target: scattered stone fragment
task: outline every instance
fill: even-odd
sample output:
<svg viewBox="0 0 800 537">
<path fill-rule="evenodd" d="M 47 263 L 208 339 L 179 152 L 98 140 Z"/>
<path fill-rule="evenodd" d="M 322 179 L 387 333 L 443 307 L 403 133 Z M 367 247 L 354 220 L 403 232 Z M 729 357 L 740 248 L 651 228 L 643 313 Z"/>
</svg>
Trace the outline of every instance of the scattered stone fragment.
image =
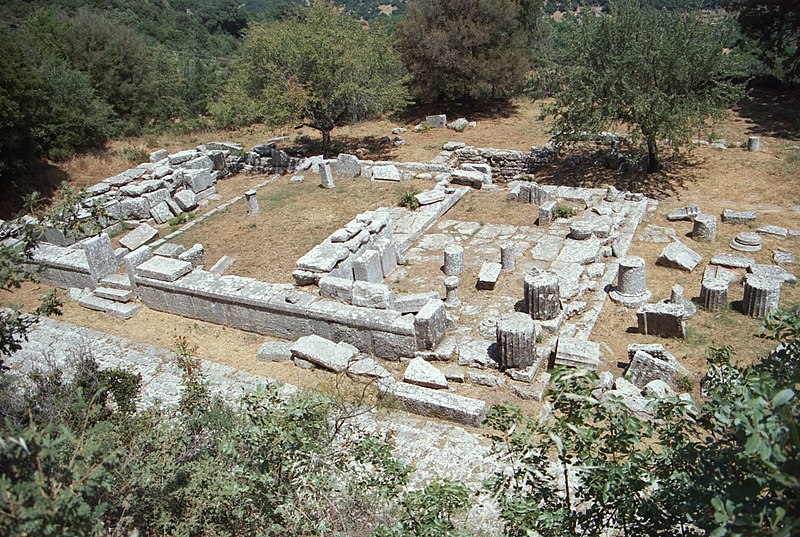
<svg viewBox="0 0 800 537">
<path fill-rule="evenodd" d="M 166 282 L 173 282 L 192 271 L 192 264 L 186 261 L 158 256 L 156 256 L 138 265 L 135 270 L 138 276 Z"/>
<path fill-rule="evenodd" d="M 756 219 L 756 213 L 753 211 L 736 211 L 729 209 L 724 209 L 722 215 L 722 222 L 730 224 L 746 224 L 752 222 Z"/>
<path fill-rule="evenodd" d="M 732 254 L 723 253 L 713 256 L 710 262 L 713 265 L 717 265 L 730 268 L 748 268 L 756 264 L 756 262 L 754 258 Z"/>
<path fill-rule="evenodd" d="M 403 381 L 412 384 L 426 387 L 434 389 L 447 389 L 449 385 L 445 376 L 441 371 L 420 357 L 416 357 L 410 361 L 404 374 Z"/>
<path fill-rule="evenodd" d="M 748 267 L 748 272 L 771 279 L 774 279 L 782 283 L 796 283 L 797 279 L 796 276 L 784 268 L 776 265 L 766 264 L 756 264 Z"/>
<path fill-rule="evenodd" d="M 444 113 L 440 115 L 432 115 L 426 116 L 425 121 L 430 127 L 435 128 L 446 128 L 447 124 L 447 117 Z"/>
<path fill-rule="evenodd" d="M 600 347 L 598 343 L 582 339 L 564 336 L 563 335 L 558 338 L 555 355 L 555 365 L 580 368 L 596 369 L 600 362 Z"/>
<path fill-rule="evenodd" d="M 260 348 L 257 353 L 256 358 L 258 361 L 265 362 L 271 361 L 276 362 L 283 361 L 287 361 L 291 359 L 291 347 L 292 343 L 286 342 L 265 342 Z"/>
<path fill-rule="evenodd" d="M 645 387 L 650 382 L 656 380 L 660 380 L 668 383 L 672 383 L 675 377 L 682 374 L 685 374 L 686 370 L 670 354 L 657 354 L 657 357 L 643 350 L 635 350 L 633 357 L 625 373 L 625 377 L 640 389 Z M 664 359 L 667 355 L 669 359 Z"/>
<path fill-rule="evenodd" d="M 779 265 L 796 264 L 797 260 L 796 256 L 792 253 L 788 251 L 782 249 L 778 249 L 773 251 L 773 261 Z"/>
<path fill-rule="evenodd" d="M 670 268 L 674 268 L 688 272 L 692 272 L 702 260 L 702 256 L 692 250 L 680 241 L 676 241 L 666 246 L 657 260 L 657 264 Z"/>
<path fill-rule="evenodd" d="M 364 281 L 354 281 L 352 288 L 352 305 L 377 309 L 394 309 L 394 295 L 389 287 L 381 283 L 372 283 Z"/>
<path fill-rule="evenodd" d="M 178 259 L 191 263 L 192 267 L 194 268 L 205 264 L 205 252 L 202 244 L 197 243 L 183 253 L 179 254 Z"/>
<path fill-rule="evenodd" d="M 658 303 L 656 304 L 645 304 L 641 306 L 637 312 L 638 329 L 641 334 L 648 335 L 655 335 L 663 337 L 670 337 L 685 338 L 686 334 L 684 316 L 684 305 L 664 303 Z"/>
<path fill-rule="evenodd" d="M 468 371 L 467 376 L 471 384 L 473 384 L 493 388 L 498 388 L 504 386 L 506 381 L 500 377 L 486 373 L 472 371 Z"/>
<path fill-rule="evenodd" d="M 158 236 L 158 231 L 147 224 L 142 224 L 129 233 L 120 240 L 120 244 L 132 251 L 149 242 Z"/>
<path fill-rule="evenodd" d="M 185 251 L 184 246 L 174 243 L 165 243 L 162 245 L 153 252 L 155 256 L 156 255 L 167 257 L 176 258 Z"/>
<path fill-rule="evenodd" d="M 85 308 L 109 314 L 120 319 L 128 319 L 134 315 L 141 308 L 141 304 L 127 303 L 123 303 L 99 297 L 91 293 L 84 293 L 78 301 L 78 304 Z"/>
<path fill-rule="evenodd" d="M 697 241 L 712 241 L 716 239 L 717 229 L 717 223 L 715 215 L 699 214 L 695 216 L 693 224 L 693 229 L 691 233 L 692 238 Z"/>
<path fill-rule="evenodd" d="M 388 395 L 401 404 L 407 411 L 421 415 L 445 419 L 474 426 L 480 425 L 484 420 L 487 406 L 485 402 L 446 392 L 395 381 L 391 379 L 381 379 L 379 383 L 379 393 L 383 396 Z"/>
<path fill-rule="evenodd" d="M 429 300 L 427 304 L 414 316 L 414 326 L 416 331 L 417 349 L 421 351 L 435 349 L 444 338 L 446 327 L 446 311 L 443 301 L 439 300 Z"/>
<path fill-rule="evenodd" d="M 336 176 L 339 178 L 355 178 L 361 174 L 361 164 L 357 156 L 342 153 L 338 155 L 335 165 Z"/>
<path fill-rule="evenodd" d="M 235 263 L 235 259 L 227 255 L 223 255 L 212 267 L 208 269 L 209 272 L 218 276 L 224 275 L 227 270 Z"/>
<path fill-rule="evenodd" d="M 731 240 L 730 245 L 731 248 L 739 251 L 752 252 L 760 251 L 762 247 L 762 240 L 758 233 L 744 231 L 738 234 Z"/>
<path fill-rule="evenodd" d="M 670 221 L 686 220 L 690 221 L 701 212 L 699 206 L 695 205 L 691 205 L 675 209 L 668 214 L 667 219 Z"/>
<path fill-rule="evenodd" d="M 441 202 L 446 198 L 446 194 L 444 190 L 438 189 L 433 189 L 435 190 L 430 190 L 419 193 L 415 197 L 421 206 L 429 205 L 435 203 Z"/>
<path fill-rule="evenodd" d="M 784 227 L 777 226 L 771 225 L 763 226 L 756 231 L 761 234 L 775 236 L 781 238 L 787 238 L 788 234 L 788 229 Z"/>
<path fill-rule="evenodd" d="M 326 189 L 331 189 L 335 188 L 331 166 L 328 162 L 324 162 L 319 164 L 320 183 L 320 187 Z"/>
<path fill-rule="evenodd" d="M 249 190 L 245 192 L 245 197 L 247 205 L 247 211 L 250 216 L 256 216 L 260 214 L 260 209 L 257 197 L 255 190 Z"/>
<path fill-rule="evenodd" d="M 387 165 L 383 166 L 376 166 L 372 168 L 372 180 L 383 181 L 399 182 L 401 179 L 400 173 L 395 165 Z"/>
<path fill-rule="evenodd" d="M 672 288 L 670 297 L 664 301 L 665 303 L 681 305 L 684 309 L 683 319 L 688 319 L 696 313 L 696 306 L 689 300 L 685 298 L 684 289 L 680 284 L 675 284 Z"/>
<path fill-rule="evenodd" d="M 352 350 L 342 347 L 331 341 L 316 335 L 310 335 L 308 336 L 303 336 L 293 343 L 290 348 L 292 356 L 302 359 L 325 369 L 338 373 L 346 370 L 350 364 L 355 354 Z"/>
<path fill-rule="evenodd" d="M 132 290 L 124 290 L 115 288 L 101 287 L 94 288 L 94 294 L 98 297 L 117 302 L 126 303 L 130 301 L 133 297 L 133 293 Z"/>
<path fill-rule="evenodd" d="M 389 378 L 391 375 L 386 369 L 371 358 L 365 357 L 352 362 L 346 370 L 348 376 L 375 378 L 379 379 L 384 378 Z"/>
<path fill-rule="evenodd" d="M 493 290 L 500 276 L 502 270 L 502 266 L 500 263 L 492 262 L 484 262 L 478 275 L 477 289 L 482 290 Z"/>
<path fill-rule="evenodd" d="M 190 211 L 197 207 L 197 202 L 195 193 L 188 189 L 184 189 L 176 193 L 173 197 L 176 204 L 184 211 Z"/>
</svg>

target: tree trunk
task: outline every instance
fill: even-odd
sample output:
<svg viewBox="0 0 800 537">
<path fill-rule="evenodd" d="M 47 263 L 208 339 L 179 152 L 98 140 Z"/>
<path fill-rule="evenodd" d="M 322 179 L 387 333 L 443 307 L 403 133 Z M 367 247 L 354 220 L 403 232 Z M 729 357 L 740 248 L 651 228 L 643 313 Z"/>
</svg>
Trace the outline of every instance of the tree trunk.
<svg viewBox="0 0 800 537">
<path fill-rule="evenodd" d="M 647 141 L 648 155 L 648 166 L 647 173 L 654 173 L 659 171 L 660 167 L 658 159 L 658 154 L 657 147 L 655 139 L 648 137 Z"/>
<path fill-rule="evenodd" d="M 320 129 L 322 136 L 322 140 L 323 158 L 330 158 L 331 145 L 330 134 L 330 129 Z"/>
</svg>

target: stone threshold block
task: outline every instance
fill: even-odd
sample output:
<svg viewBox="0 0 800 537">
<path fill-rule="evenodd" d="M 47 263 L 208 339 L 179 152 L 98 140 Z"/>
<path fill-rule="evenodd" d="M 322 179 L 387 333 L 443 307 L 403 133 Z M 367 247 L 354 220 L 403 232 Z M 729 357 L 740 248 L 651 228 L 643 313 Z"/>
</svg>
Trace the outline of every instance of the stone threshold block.
<svg viewBox="0 0 800 537">
<path fill-rule="evenodd" d="M 133 298 L 133 294 L 132 290 L 125 290 L 107 287 L 97 287 L 94 291 L 95 296 L 117 302 L 127 303 Z"/>
<path fill-rule="evenodd" d="M 447 392 L 400 382 L 393 379 L 381 379 L 379 383 L 379 396 L 392 398 L 398 402 L 402 408 L 409 412 L 424 416 L 444 419 L 472 426 L 479 426 L 485 418 L 486 410 L 486 402 Z"/>
<path fill-rule="evenodd" d="M 173 282 L 192 271 L 192 264 L 187 261 L 157 256 L 152 258 L 137 266 L 135 270 L 137 276 L 162 281 Z"/>
<path fill-rule="evenodd" d="M 584 368 L 595 370 L 600 362 L 600 347 L 598 343 L 586 340 L 563 336 L 560 336 L 557 341 L 554 364 L 567 367 Z"/>
</svg>

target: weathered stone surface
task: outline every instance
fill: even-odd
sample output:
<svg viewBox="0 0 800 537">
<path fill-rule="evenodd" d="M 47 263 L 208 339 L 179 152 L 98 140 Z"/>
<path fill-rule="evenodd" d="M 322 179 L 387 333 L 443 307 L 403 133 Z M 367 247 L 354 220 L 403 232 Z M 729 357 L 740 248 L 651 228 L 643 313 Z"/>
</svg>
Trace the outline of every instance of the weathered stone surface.
<svg viewBox="0 0 800 537">
<path fill-rule="evenodd" d="M 686 220 L 690 221 L 701 212 L 699 206 L 695 205 L 691 205 L 684 207 L 675 209 L 668 214 L 667 218 L 669 221 Z"/>
<path fill-rule="evenodd" d="M 770 279 L 776 280 L 782 283 L 796 283 L 797 279 L 796 276 L 784 268 L 776 265 L 756 263 L 748 268 L 748 272 Z"/>
<path fill-rule="evenodd" d="M 702 307 L 707 310 L 712 311 L 720 310 L 727 306 L 728 302 L 728 290 L 729 284 L 725 279 L 719 278 L 704 278 L 701 283 L 700 300 Z"/>
<path fill-rule="evenodd" d="M 173 198 L 175 202 L 182 210 L 187 212 L 192 210 L 197 207 L 197 203 L 196 196 L 194 192 L 188 189 L 183 189 L 174 194 Z"/>
<path fill-rule="evenodd" d="M 556 257 L 555 261 L 563 263 L 576 263 L 585 265 L 597 262 L 600 257 L 603 244 L 603 240 L 594 238 L 583 240 L 566 239 L 561 251 Z"/>
<path fill-rule="evenodd" d="M 688 272 L 692 272 L 702 260 L 702 256 L 692 250 L 680 241 L 675 241 L 664 248 L 656 263 L 662 266 L 682 270 Z"/>
<path fill-rule="evenodd" d="M 724 209 L 721 218 L 723 223 L 734 224 L 744 224 L 752 222 L 756 219 L 756 215 L 755 211 L 736 211 L 729 209 Z"/>
<path fill-rule="evenodd" d="M 192 264 L 182 260 L 156 256 L 137 266 L 135 270 L 137 276 L 168 282 L 173 282 L 192 271 Z"/>
<path fill-rule="evenodd" d="M 722 253 L 724 254 L 718 254 L 713 256 L 710 262 L 713 265 L 717 265 L 732 268 L 747 268 L 756 264 L 756 262 L 754 258 L 732 254 Z"/>
<path fill-rule="evenodd" d="M 534 352 L 536 335 L 535 324 L 530 315 L 523 313 L 512 313 L 502 316 L 496 326 L 497 354 L 500 369 L 504 370 L 512 368 L 524 368 L 533 364 L 535 356 Z"/>
<path fill-rule="evenodd" d="M 388 277 L 396 268 L 398 263 L 397 252 L 397 247 L 393 238 L 383 237 L 374 242 L 373 249 L 379 254 L 382 272 L 384 278 Z"/>
<path fill-rule="evenodd" d="M 383 282 L 383 268 L 381 262 L 381 255 L 375 250 L 366 250 L 353 261 L 353 273 L 355 280 L 374 283 L 379 283 Z"/>
<path fill-rule="evenodd" d="M 546 261 L 552 261 L 556 258 L 564 244 L 564 238 L 549 234 L 546 234 L 540 239 L 530 252 L 531 257 L 535 260 Z"/>
<path fill-rule="evenodd" d="M 432 290 L 431 292 L 417 293 L 405 295 L 395 295 L 394 308 L 402 313 L 417 313 L 431 300 L 439 300 L 440 296 L 438 292 Z"/>
<path fill-rule="evenodd" d="M 448 276 L 458 276 L 464 271 L 464 247 L 454 244 L 446 247 L 444 251 L 444 260 L 443 267 L 444 273 Z"/>
<path fill-rule="evenodd" d="M 120 244 L 130 250 L 135 250 L 154 239 L 158 236 L 158 231 L 154 228 L 146 224 L 142 224 L 129 233 L 120 240 Z"/>
<path fill-rule="evenodd" d="M 405 371 L 403 379 L 404 382 L 433 389 L 447 389 L 449 385 L 445 376 L 440 370 L 429 363 L 422 358 L 416 357 L 410 361 Z"/>
<path fill-rule="evenodd" d="M 209 188 L 214 184 L 216 176 L 209 170 L 187 170 L 182 173 L 183 182 L 193 193 L 199 193 Z"/>
<path fill-rule="evenodd" d="M 414 316 L 414 323 L 416 334 L 417 350 L 434 350 L 444 337 L 446 328 L 446 312 L 444 304 L 441 300 L 429 300 L 427 304 Z"/>
<path fill-rule="evenodd" d="M 149 202 L 144 198 L 138 197 L 136 198 L 128 198 L 122 199 L 119 203 L 119 213 L 121 218 L 126 219 L 135 219 L 142 220 L 150 217 L 150 209 Z"/>
<path fill-rule="evenodd" d="M 352 350 L 342 347 L 331 341 L 316 335 L 301 336 L 292 344 L 290 349 L 292 356 L 302 359 L 328 370 L 338 373 L 346 370 L 352 361 L 355 354 Z"/>
<path fill-rule="evenodd" d="M 110 238 L 105 232 L 95 237 L 84 240 L 80 243 L 80 247 L 84 250 L 90 273 L 93 278 L 98 281 L 110 274 L 118 272 L 119 267 L 119 263 L 114 252 Z"/>
<path fill-rule="evenodd" d="M 745 279 L 744 293 L 742 303 L 743 313 L 751 317 L 763 317 L 776 311 L 779 306 L 782 281 L 780 280 L 763 275 L 755 274 L 748 274 Z"/>
<path fill-rule="evenodd" d="M 394 309 L 394 295 L 389 287 L 381 283 L 371 283 L 364 281 L 354 281 L 352 289 L 352 305 L 377 309 Z"/>
<path fill-rule="evenodd" d="M 350 254 L 348 249 L 340 244 L 323 243 L 313 248 L 297 261 L 297 269 L 315 272 L 327 273 L 334 269 L 338 262 L 347 258 Z"/>
<path fill-rule="evenodd" d="M 373 180 L 384 181 L 398 182 L 402 179 L 400 173 L 396 166 L 392 165 L 386 165 L 384 166 L 377 166 L 373 167 L 371 172 Z"/>
<path fill-rule="evenodd" d="M 647 302 L 651 297 L 651 292 L 647 289 L 646 280 L 645 263 L 643 258 L 636 256 L 627 256 L 620 259 L 618 269 L 617 282 L 617 286 L 612 289 L 609 294 L 610 298 L 614 301 L 629 306 L 637 306 Z"/>
<path fill-rule="evenodd" d="M 131 289 L 126 290 L 101 286 L 94 289 L 94 295 L 101 298 L 117 302 L 126 303 L 130 301 L 133 297 L 133 293 Z"/>
<path fill-rule="evenodd" d="M 384 379 L 379 382 L 379 389 L 381 394 L 390 396 L 397 401 L 409 412 L 421 415 L 449 420 L 474 426 L 478 426 L 483 422 L 486 412 L 486 402 L 446 392 L 395 381 Z"/>
<path fill-rule="evenodd" d="M 156 249 L 153 253 L 156 255 L 167 257 L 176 258 L 185 251 L 185 247 L 183 245 L 172 243 L 165 243 Z"/>
<path fill-rule="evenodd" d="M 670 361 L 657 358 L 650 354 L 642 350 L 636 350 L 634 355 L 625 373 L 625 377 L 629 380 L 636 386 L 642 389 L 649 383 L 654 380 L 660 380 L 671 384 L 678 374 L 682 374 L 674 358 Z"/>
<path fill-rule="evenodd" d="M 320 188 L 331 189 L 335 188 L 331 166 L 328 162 L 323 162 L 319 164 L 320 184 Z"/>
<path fill-rule="evenodd" d="M 447 117 L 444 113 L 440 115 L 432 115 L 426 116 L 425 122 L 433 128 L 446 128 L 447 124 Z"/>
<path fill-rule="evenodd" d="M 506 382 L 504 378 L 484 372 L 468 371 L 467 376 L 471 384 L 493 388 L 499 388 L 504 386 Z"/>
<path fill-rule="evenodd" d="M 571 367 L 594 369 L 599 365 L 600 359 L 600 349 L 599 344 L 591 341 L 564 336 L 560 336 L 557 343 L 555 355 L 555 365 Z"/>
<path fill-rule="evenodd" d="M 797 261 L 797 257 L 792 253 L 786 250 L 781 249 L 773 250 L 773 260 L 776 264 L 781 265 L 795 264 Z"/>
<path fill-rule="evenodd" d="M 363 357 L 351 362 L 346 371 L 347 375 L 351 377 L 362 377 L 379 379 L 391 377 L 391 374 L 386 369 L 371 358 L 367 357 Z"/>
<path fill-rule="evenodd" d="M 123 257 L 123 263 L 131 285 L 134 289 L 136 287 L 134 278 L 135 274 L 135 269 L 141 264 L 152 258 L 153 256 L 150 248 L 146 246 L 141 246 L 141 247 L 129 253 Z"/>
<path fill-rule="evenodd" d="M 286 342 L 265 342 L 258 351 L 256 357 L 257 360 L 263 362 L 279 362 L 288 361 L 292 359 L 291 348 L 292 343 Z"/>
<path fill-rule="evenodd" d="M 712 241 L 716 239 L 717 229 L 717 223 L 715 215 L 700 214 L 695 216 L 691 236 L 695 241 Z"/>
<path fill-rule="evenodd" d="M 469 186 L 475 189 L 481 189 L 487 181 L 487 176 L 483 173 L 478 171 L 459 169 L 460 170 L 455 170 L 451 173 L 450 182 L 452 184 Z"/>
<path fill-rule="evenodd" d="M 669 337 L 686 338 L 685 328 L 684 311 L 683 305 L 662 303 L 656 304 L 644 304 L 637 312 L 638 329 L 640 333 L 647 335 L 657 335 L 663 337 Z"/>
<path fill-rule="evenodd" d="M 579 219 L 570 224 L 570 237 L 575 240 L 581 241 L 592 237 L 594 226 L 593 222 L 588 220 Z"/>
<path fill-rule="evenodd" d="M 436 189 L 432 190 L 424 191 L 415 196 L 421 207 L 422 206 L 428 205 L 440 202 L 445 199 L 446 195 L 445 191 L 441 189 Z"/>
<path fill-rule="evenodd" d="M 169 155 L 168 151 L 164 149 L 159 150 L 155 151 L 150 154 L 149 159 L 151 163 L 155 163 L 167 158 Z"/>
<path fill-rule="evenodd" d="M 516 267 L 517 245 L 513 242 L 505 242 L 500 245 L 501 266 L 503 271 L 509 272 L 514 271 Z"/>
<path fill-rule="evenodd" d="M 788 229 L 784 227 L 772 225 L 763 226 L 756 231 L 761 234 L 773 236 L 781 238 L 788 238 Z"/>
<path fill-rule="evenodd" d="M 123 303 L 114 301 L 99 297 L 90 293 L 86 293 L 78 300 L 78 304 L 89 309 L 109 314 L 120 319 L 127 319 L 133 316 L 141 308 L 141 304 Z"/>
<path fill-rule="evenodd" d="M 524 295 L 525 311 L 529 314 L 531 318 L 539 320 L 548 320 L 557 317 L 561 310 L 561 304 L 559 288 L 560 284 L 557 275 L 551 272 L 538 272 L 540 273 L 527 275 L 524 279 Z"/>
<path fill-rule="evenodd" d="M 150 209 L 150 213 L 153 218 L 157 224 L 163 224 L 169 221 L 173 216 L 173 214 L 166 201 L 162 201 Z"/>
<path fill-rule="evenodd" d="M 460 306 L 460 301 L 457 292 L 460 282 L 458 276 L 449 276 L 445 278 L 444 283 L 446 295 L 444 303 L 447 308 L 454 308 Z"/>
<path fill-rule="evenodd" d="M 235 259 L 229 256 L 224 255 L 213 265 L 208 269 L 208 272 L 215 275 L 221 276 L 235 263 Z"/>
<path fill-rule="evenodd" d="M 121 290 L 131 290 L 132 288 L 131 282 L 128 274 L 116 273 L 118 274 L 110 274 L 99 281 L 101 286 Z"/>
<path fill-rule="evenodd" d="M 361 164 L 359 160 L 356 156 L 342 153 L 338 155 L 335 165 L 336 176 L 339 178 L 353 178 L 359 176 L 361 173 Z"/>
<path fill-rule="evenodd" d="M 255 190 L 250 190 L 245 192 L 245 197 L 247 205 L 247 211 L 250 216 L 256 216 L 260 214 L 260 209 L 257 197 L 257 194 Z"/>
<path fill-rule="evenodd" d="M 169 155 L 169 163 L 172 165 L 177 165 L 182 164 L 198 156 L 198 152 L 194 150 L 185 150 Z"/>
<path fill-rule="evenodd" d="M 201 244 L 197 243 L 183 253 L 179 254 L 178 259 L 184 261 L 190 262 L 193 268 L 205 264 L 205 253 L 204 248 Z"/>
<path fill-rule="evenodd" d="M 318 285 L 319 285 L 320 295 L 324 298 L 333 299 L 341 302 L 348 303 L 352 303 L 354 281 L 349 279 L 326 276 L 320 279 Z"/>
<path fill-rule="evenodd" d="M 762 240 L 758 233 L 750 232 L 741 232 L 732 239 L 730 243 L 731 248 L 739 251 L 750 252 L 756 252 L 761 250 L 762 246 Z"/>
<path fill-rule="evenodd" d="M 479 273 L 477 285 L 477 289 L 482 290 L 493 290 L 500 276 L 502 270 L 502 266 L 500 263 L 490 262 L 484 262 Z"/>
</svg>

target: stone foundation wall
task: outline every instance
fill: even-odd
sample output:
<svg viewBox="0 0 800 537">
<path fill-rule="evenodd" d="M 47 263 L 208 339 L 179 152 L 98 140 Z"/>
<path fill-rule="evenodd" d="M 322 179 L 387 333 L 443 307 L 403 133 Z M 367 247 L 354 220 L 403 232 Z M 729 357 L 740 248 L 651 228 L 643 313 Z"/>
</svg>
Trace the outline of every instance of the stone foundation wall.
<svg viewBox="0 0 800 537">
<path fill-rule="evenodd" d="M 391 360 L 413 356 L 418 347 L 429 345 L 430 330 L 425 330 L 425 342 L 417 342 L 417 323 L 428 326 L 431 320 L 391 310 L 359 307 L 319 298 L 312 294 L 298 291 L 288 284 L 271 284 L 237 276 L 216 276 L 203 270 L 196 270 L 172 282 L 144 276 L 137 267 L 135 282 L 141 301 L 150 308 L 270 336 L 288 339 L 314 334 L 335 341 L 343 341 L 353 345 L 363 352 Z"/>
<path fill-rule="evenodd" d="M 94 288 L 97 283 L 91 272 L 86 254 L 82 249 L 63 247 L 42 243 L 34 252 L 33 260 L 35 264 L 40 265 L 43 269 L 39 276 L 43 282 L 61 288 Z M 34 270 L 35 266 L 31 265 L 30 270 Z"/>
</svg>

